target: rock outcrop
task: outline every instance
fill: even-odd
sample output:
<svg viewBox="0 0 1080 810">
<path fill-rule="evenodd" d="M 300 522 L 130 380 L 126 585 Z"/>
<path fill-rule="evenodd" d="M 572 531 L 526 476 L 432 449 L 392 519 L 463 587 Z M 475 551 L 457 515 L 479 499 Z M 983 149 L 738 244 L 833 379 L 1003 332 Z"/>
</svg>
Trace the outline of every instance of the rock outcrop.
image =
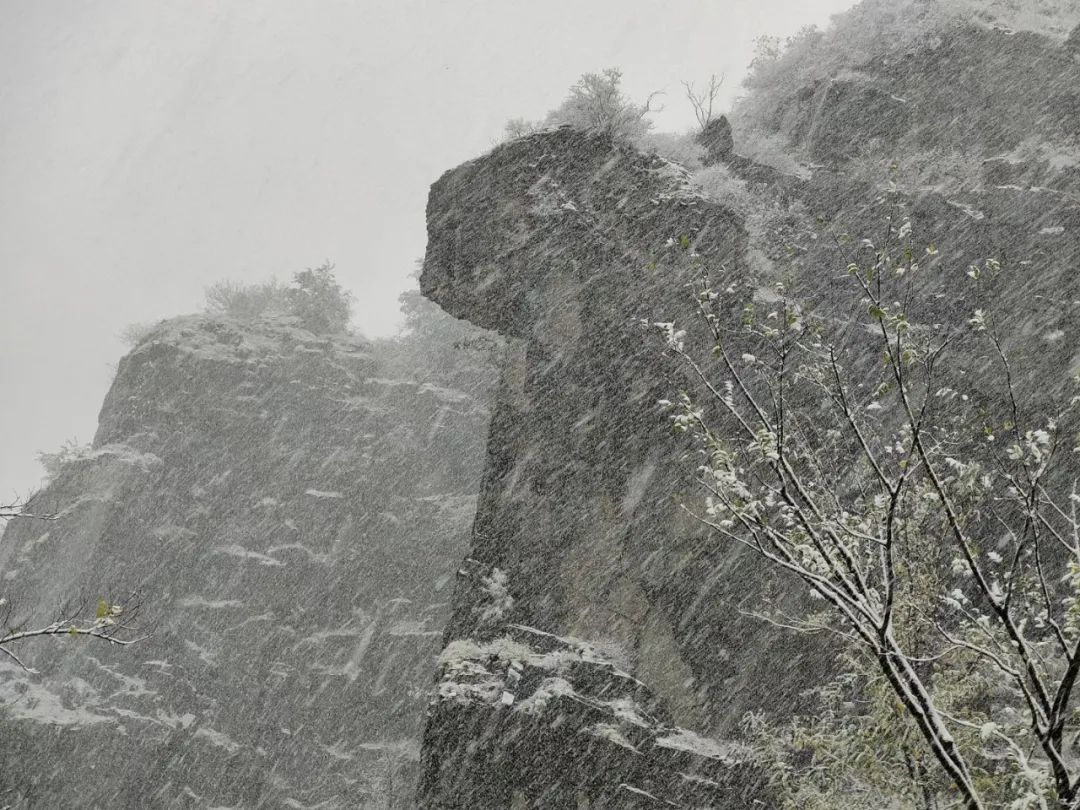
<svg viewBox="0 0 1080 810">
<path fill-rule="evenodd" d="M 5 595 L 19 611 L 46 622 L 56 605 L 81 598 L 128 602 L 133 589 L 142 605 L 138 627 L 151 637 L 122 650 L 74 638 L 19 649 L 34 675 L 5 664 L 0 670 L 2 805 L 14 808 L 406 808 L 412 806 L 422 722 L 456 568 L 467 549 L 489 412 L 485 390 L 453 387 L 489 375 L 483 362 L 420 378 L 405 345 L 316 336 L 287 321 L 244 322 L 197 315 L 158 325 L 120 364 L 91 451 L 69 462 L 32 504 L 33 511 L 58 513 L 57 521 L 14 520 L 2 544 Z"/>
<path fill-rule="evenodd" d="M 837 168 L 866 150 L 914 149 L 959 150 L 991 154 L 1009 149 L 1031 135 L 1070 137 L 1080 129 L 1080 108 L 1077 104 L 1080 68 L 1069 52 L 1042 36 L 1029 32 L 958 26 L 925 39 L 916 46 L 876 58 L 866 64 L 812 82 L 770 102 L 773 113 L 768 125 L 806 151 L 813 161 Z"/>
<path fill-rule="evenodd" d="M 704 165 L 711 165 L 722 162 L 732 154 L 734 147 L 734 141 L 731 126 L 726 116 L 721 115 L 709 121 L 702 130 L 695 138 L 696 142 L 706 150 L 706 154 L 703 160 Z"/>
<path fill-rule="evenodd" d="M 641 701 L 650 715 L 662 704 L 672 723 L 705 733 L 734 727 L 743 707 L 776 691 L 788 673 L 815 666 L 802 655 L 769 654 L 768 634 L 734 606 L 761 593 L 742 556 L 719 548 L 680 508 L 677 495 L 689 487 L 690 467 L 657 405 L 672 382 L 654 335 L 641 324 L 688 311 L 687 272 L 679 263 L 686 247 L 738 272 L 747 247 L 741 218 L 693 192 L 683 171 L 668 162 L 566 128 L 519 139 L 447 174 L 433 186 L 428 207 L 429 243 L 421 284 L 424 293 L 453 313 L 514 339 L 498 393 L 469 567 L 463 570 L 447 635 L 448 645 L 501 643 L 516 638 L 512 625 L 555 636 L 586 639 L 641 683 Z M 450 707 L 437 703 L 428 726 L 422 807 L 501 807 L 501 800 L 483 803 L 449 773 L 470 772 L 472 782 L 512 787 L 520 807 L 578 806 L 548 782 L 552 769 L 514 766 L 514 757 L 494 758 L 471 746 L 474 736 L 455 729 L 463 713 L 452 698 Z M 617 806 L 622 784 L 651 793 L 629 770 L 611 766 L 580 786 L 582 806 Z M 533 715 L 511 707 L 470 723 L 474 730 L 500 728 L 502 739 L 528 737 Z M 551 713 L 563 749 L 586 762 L 596 744 L 573 723 L 555 723 L 562 711 Z M 470 692 L 460 670 L 443 664 L 441 695 Z M 659 790 L 676 807 L 696 794 L 686 785 Z M 490 605 L 490 581 L 497 575 L 507 596 L 497 612 Z M 515 703 L 531 698 L 506 690 Z M 746 781 L 732 795 L 753 789 Z"/>
<path fill-rule="evenodd" d="M 431 717 L 424 766 L 424 807 L 526 807 L 655 808 L 691 805 L 709 807 L 751 807 L 762 795 L 763 776 L 738 746 L 721 744 L 674 725 L 664 706 L 644 684 L 621 670 L 592 645 L 578 640 L 562 638 L 524 626 L 509 624 L 505 636 L 482 645 L 462 638 L 451 642 L 440 657 L 443 675 Z M 460 745 L 462 733 L 470 739 L 470 746 Z"/>
</svg>

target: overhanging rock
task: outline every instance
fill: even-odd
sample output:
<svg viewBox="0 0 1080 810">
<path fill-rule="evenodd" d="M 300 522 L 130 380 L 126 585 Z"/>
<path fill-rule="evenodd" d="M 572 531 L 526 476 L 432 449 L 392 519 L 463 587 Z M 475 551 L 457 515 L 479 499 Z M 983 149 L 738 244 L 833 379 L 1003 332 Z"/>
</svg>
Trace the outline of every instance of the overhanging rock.
<svg viewBox="0 0 1080 810">
<path fill-rule="evenodd" d="M 709 539 L 678 505 L 693 468 L 656 403 L 671 392 L 672 372 L 642 322 L 691 315 L 686 256 L 696 253 L 735 278 L 742 272 L 746 235 L 740 217 L 693 192 L 684 169 L 662 160 L 565 128 L 517 139 L 444 175 L 432 188 L 428 208 L 429 243 L 421 284 L 422 292 L 453 314 L 516 340 L 503 374 L 489 438 L 487 465 L 474 527 L 471 559 L 460 574 L 442 667 L 442 696 L 431 711 L 425 745 L 421 807 L 524 807 L 631 806 L 623 784 L 655 797 L 658 806 L 697 806 L 703 782 L 724 784 L 716 770 L 746 775 L 747 766 L 727 761 L 665 771 L 653 742 L 648 756 L 606 709 L 581 699 L 589 690 L 560 673 L 533 666 L 536 638 L 584 638 L 638 685 L 641 711 L 665 718 L 641 732 L 653 740 L 674 734 L 724 735 L 766 691 L 776 699 L 807 660 L 769 650 L 769 631 L 740 615 L 734 603 L 761 597 L 760 584 L 751 582 L 749 560 Z M 517 667 L 518 676 L 539 679 L 523 697 L 509 689 L 480 698 L 472 680 L 504 682 Z M 567 692 L 531 713 L 515 710 L 552 677 L 567 680 Z M 533 628 L 528 650 L 508 658 L 490 647 L 516 637 L 512 627 Z M 746 807 L 757 782 L 739 775 L 735 787 L 712 788 L 740 798 L 719 806 Z M 557 750 L 574 759 L 574 771 L 552 752 Z M 748 632 L 755 632 L 755 651 L 743 642 Z"/>
</svg>

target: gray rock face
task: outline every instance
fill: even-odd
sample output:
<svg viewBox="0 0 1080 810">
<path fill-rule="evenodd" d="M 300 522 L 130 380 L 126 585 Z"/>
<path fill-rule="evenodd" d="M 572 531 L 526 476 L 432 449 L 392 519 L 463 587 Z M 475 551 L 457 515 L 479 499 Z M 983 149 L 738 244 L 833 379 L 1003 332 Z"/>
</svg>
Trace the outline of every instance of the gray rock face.
<svg viewBox="0 0 1080 810">
<path fill-rule="evenodd" d="M 731 126 L 726 116 L 722 115 L 711 120 L 700 133 L 696 136 L 695 140 L 706 149 L 706 155 L 703 161 L 704 165 L 711 165 L 722 162 L 731 155 L 734 148 L 734 141 Z"/>
<path fill-rule="evenodd" d="M 448 173 L 433 186 L 428 206 L 429 246 L 421 282 L 423 292 L 452 313 L 515 339 L 500 385 L 468 569 L 461 573 L 447 636 L 449 644 L 495 645 L 513 637 L 512 626 L 561 637 L 588 639 L 641 684 L 643 706 L 663 706 L 671 722 L 703 734 L 728 731 L 763 691 L 797 702 L 790 673 L 813 665 L 807 655 L 781 653 L 756 621 L 740 616 L 735 604 L 761 595 L 762 581 L 749 578 L 749 560 L 709 539 L 680 509 L 676 495 L 689 487 L 690 467 L 656 403 L 670 391 L 672 369 L 664 367 L 655 337 L 640 322 L 689 313 L 680 243 L 739 273 L 747 238 L 739 217 L 693 193 L 678 167 L 569 129 L 522 138 Z M 530 697 L 508 688 L 511 709 L 502 713 L 437 703 L 428 724 L 421 807 L 502 807 L 501 799 L 480 799 L 475 784 L 513 785 L 522 807 L 552 807 L 553 769 L 520 766 L 528 754 L 491 757 L 470 746 L 480 728 L 507 739 L 527 737 L 528 714 L 514 715 L 512 706 Z M 615 802 L 622 782 L 650 792 L 621 767 L 602 767 L 573 725 L 564 726 L 558 744 L 596 772 L 581 788 L 583 802 Z M 440 673 L 443 695 L 469 692 L 458 671 L 444 665 Z M 695 794 L 671 773 L 662 792 L 666 801 L 690 801 Z M 498 612 L 490 608 L 490 580 L 498 575 L 506 596 Z M 500 680 L 503 659 L 482 677 Z M 445 774 L 472 774 L 468 785 Z M 751 648 L 744 640 L 751 631 L 761 643 Z M 751 789 L 746 781 L 732 795 Z"/>
<path fill-rule="evenodd" d="M 433 188 L 429 204 L 429 248 L 421 282 L 424 293 L 460 317 L 495 328 L 519 341 L 501 382 L 472 554 L 480 563 L 507 571 L 515 601 L 510 620 L 568 634 L 595 626 L 632 644 L 626 621 L 609 601 L 647 599 L 627 582 L 633 594 L 611 594 L 622 573 L 609 568 L 627 547 L 652 544 L 653 512 L 671 513 L 663 501 L 671 484 L 655 470 L 666 436 L 655 404 L 664 384 L 644 372 L 655 367 L 656 352 L 639 324 L 682 294 L 665 289 L 667 241 L 694 232 L 701 249 L 736 258 L 742 236 L 737 217 L 690 194 L 670 165 L 568 130 L 521 139 L 444 176 Z M 451 623 L 450 637 L 473 634 L 478 620 L 463 605 Z M 579 560 L 566 557 L 571 550 L 592 548 Z"/>
<path fill-rule="evenodd" d="M 905 115 L 904 101 L 893 93 L 870 82 L 850 79 L 823 81 L 812 96 L 811 109 L 805 136 L 810 157 L 817 162 L 833 165 L 844 162 L 856 156 L 861 148 L 871 139 L 893 142 L 896 122 Z"/>
<path fill-rule="evenodd" d="M 1035 132 L 1066 137 L 1080 129 L 1080 107 L 1077 103 L 1080 69 L 1070 53 L 1038 34 L 959 27 L 944 32 L 910 51 L 894 53 L 841 76 L 826 78 L 796 91 L 775 105 L 774 128 L 808 151 L 814 161 L 837 167 L 867 148 L 893 149 L 902 143 L 905 147 L 974 150 L 987 154 L 1010 149 Z"/>
<path fill-rule="evenodd" d="M 57 522 L 12 521 L 2 543 L 5 596 L 41 621 L 62 601 L 105 596 L 121 602 L 137 587 L 148 639 L 123 650 L 75 640 L 19 650 L 40 675 L 0 668 L 3 762 L 25 764 L 0 774 L 2 804 L 15 808 L 105 807 L 112 808 L 404 808 L 412 806 L 423 714 L 457 564 L 467 548 L 488 413 L 484 392 L 450 388 L 452 368 L 438 381 L 407 376 L 394 346 L 318 337 L 286 323 L 246 323 L 210 317 L 188 317 L 161 324 L 124 359 L 103 408 L 93 451 L 70 464 L 33 503 L 36 511 L 60 512 Z"/>
</svg>

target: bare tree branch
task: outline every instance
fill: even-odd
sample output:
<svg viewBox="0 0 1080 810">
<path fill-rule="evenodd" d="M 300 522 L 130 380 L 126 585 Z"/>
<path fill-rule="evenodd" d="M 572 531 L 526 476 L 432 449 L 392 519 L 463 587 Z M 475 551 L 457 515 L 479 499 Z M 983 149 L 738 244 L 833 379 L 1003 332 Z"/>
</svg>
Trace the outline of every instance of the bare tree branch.
<svg viewBox="0 0 1080 810">
<path fill-rule="evenodd" d="M 29 629 L 9 626 L 0 636 L 0 651 L 14 661 L 24 670 L 33 672 L 13 649 L 22 642 L 48 637 L 85 637 L 99 640 L 112 645 L 125 647 L 147 639 L 148 635 L 134 635 L 141 606 L 137 594 L 132 593 L 125 604 L 112 603 L 108 600 L 100 599 L 92 615 L 86 615 L 83 609 L 62 611 L 60 617 L 46 625 Z M 10 615 L 10 606 L 6 600 L 1 600 L 5 611 L 5 624 Z"/>
<path fill-rule="evenodd" d="M 1067 708 L 1080 673 L 1080 529 L 1075 482 L 1059 474 L 1061 438 L 1076 433 L 1071 405 L 1040 425 L 1028 423 L 1001 340 L 986 328 L 982 310 L 975 311 L 967 331 L 931 329 L 910 323 L 904 309 L 916 300 L 912 277 L 918 270 L 908 223 L 898 229 L 889 222 L 880 247 L 864 242 L 869 264 L 847 253 L 853 294 L 865 309 L 862 334 L 825 316 L 811 316 L 781 288 L 765 319 L 745 314 L 741 328 L 727 326 L 737 309 L 710 288 L 710 271 L 683 240 L 689 264 L 700 272 L 695 305 L 712 341 L 709 347 L 686 346 L 686 332 L 659 322 L 666 348 L 688 371 L 690 388 L 666 405 L 677 431 L 689 434 L 699 448 L 704 509 L 685 509 L 720 538 L 738 544 L 800 580 L 834 610 L 835 626 L 774 611 L 770 624 L 803 632 L 831 632 L 866 653 L 960 796 L 958 806 L 974 810 L 993 806 L 1043 773 L 1061 808 L 1080 806 L 1080 764 L 1065 748 L 1066 731 L 1080 739 L 1080 717 Z M 972 433 L 973 398 L 952 388 L 960 378 L 949 371 L 950 355 L 961 333 L 966 351 L 985 342 L 1001 370 L 1000 393 L 1010 416 L 1003 430 L 1012 442 L 1006 449 Z M 1009 710 L 988 722 L 978 706 L 953 705 L 936 690 L 938 679 L 957 656 L 993 680 Z M 839 357 L 853 346 L 861 385 L 849 385 Z M 1004 739 L 1013 770 L 999 777 L 1001 753 L 986 746 Z M 945 650 L 920 652 L 929 631 L 945 639 Z M 709 348 L 714 361 L 700 361 L 698 349 Z M 946 548 L 956 557 L 951 564 L 937 556 Z M 990 259 L 984 268 L 990 276 L 1001 267 Z M 694 105 L 707 120 L 705 102 Z"/>
<path fill-rule="evenodd" d="M 714 103 L 725 78 L 723 74 L 718 77 L 712 74 L 706 87 L 700 93 L 695 90 L 692 82 L 685 80 L 682 83 L 687 98 L 691 104 L 700 129 L 704 131 L 713 118 L 713 109 Z"/>
</svg>

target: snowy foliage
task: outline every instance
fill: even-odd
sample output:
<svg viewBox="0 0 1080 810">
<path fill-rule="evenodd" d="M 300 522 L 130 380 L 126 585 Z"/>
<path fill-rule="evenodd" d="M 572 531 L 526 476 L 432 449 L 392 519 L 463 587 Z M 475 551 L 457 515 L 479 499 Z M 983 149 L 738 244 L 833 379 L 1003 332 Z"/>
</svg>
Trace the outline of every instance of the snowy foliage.
<svg viewBox="0 0 1080 810">
<path fill-rule="evenodd" d="M 481 624 L 497 624 L 505 620 L 513 606 L 514 601 L 509 592 L 507 575 L 502 569 L 494 568 L 488 576 L 482 578 L 482 586 L 485 592 L 485 600 L 486 604 L 481 613 L 480 620 Z"/>
<path fill-rule="evenodd" d="M 336 334 L 346 331 L 351 313 L 352 295 L 339 284 L 333 274 L 333 265 L 327 262 L 318 267 L 305 269 L 294 274 L 292 284 L 285 286 L 274 280 L 261 283 L 247 284 L 226 280 L 210 286 L 205 291 L 207 311 L 243 320 L 251 320 L 279 316 L 291 316 L 297 318 L 301 326 L 317 334 Z"/>
<path fill-rule="evenodd" d="M 346 331 L 351 314 L 352 296 L 334 279 L 333 264 L 327 262 L 316 268 L 309 268 L 294 274 L 293 283 L 285 290 L 291 313 L 298 317 L 303 326 L 318 334 L 340 333 Z"/>
<path fill-rule="evenodd" d="M 749 91 L 767 89 L 789 93 L 818 80 L 872 61 L 888 51 L 901 50 L 958 24 L 972 24 L 1012 31 L 1022 30 L 1036 32 L 1062 41 L 1080 21 L 1080 8 L 1070 0 L 898 0 L 864 0 L 848 11 L 835 15 L 826 31 L 809 26 L 783 41 L 776 37 L 763 37 L 758 40 L 757 51 L 744 85 Z"/>
<path fill-rule="evenodd" d="M 697 449 L 702 500 L 686 508 L 722 542 L 740 545 L 803 584 L 817 611 L 793 615 L 774 606 L 761 618 L 784 628 L 833 634 L 850 654 L 843 701 L 827 690 L 821 694 L 834 712 L 812 721 L 797 721 L 778 737 L 781 764 L 787 751 L 810 750 L 809 785 L 792 786 L 791 807 L 832 807 L 839 796 L 867 795 L 866 809 L 906 792 L 918 802 L 956 790 L 967 808 L 1072 807 L 1080 797 L 1080 765 L 1068 742 L 1080 733 L 1080 717 L 1068 705 L 1080 664 L 1080 625 L 1077 621 L 1080 520 L 1069 457 L 1079 451 L 1080 397 L 1070 395 L 1034 409 L 1017 390 L 992 310 L 974 308 L 960 335 L 910 321 L 904 309 L 924 274 L 948 272 L 935 247 L 918 247 L 910 222 L 890 223 L 881 245 L 864 239 L 846 267 L 853 303 L 864 313 L 856 330 L 808 310 L 779 283 L 764 297 L 748 279 L 719 292 L 712 287 L 713 270 L 680 239 L 688 273 L 701 279 L 695 293 L 701 321 L 712 339 L 703 347 L 679 323 L 655 322 L 666 351 L 682 360 L 695 384 L 660 403 L 677 434 L 689 435 Z M 1008 270 L 989 260 L 978 266 L 951 269 L 975 301 Z M 1005 413 L 989 408 L 985 388 L 964 391 L 963 367 L 986 368 Z M 822 801 L 811 801 L 804 788 L 826 792 Z M 872 731 L 890 744 L 878 752 Z"/>
<path fill-rule="evenodd" d="M 518 118 L 508 122 L 505 129 L 507 138 L 516 138 L 544 128 L 568 125 L 580 130 L 604 135 L 625 143 L 638 143 L 653 126 L 647 115 L 655 109 L 652 105 L 654 94 L 640 104 L 626 97 L 620 87 L 622 73 L 620 69 L 612 67 L 597 73 L 585 73 L 570 89 L 567 97 L 560 106 L 549 112 L 542 122 L 531 122 Z"/>
<path fill-rule="evenodd" d="M 755 207 L 755 200 L 744 181 L 733 174 L 729 168 L 721 163 L 698 170 L 692 175 L 691 181 L 704 195 L 725 205 L 745 216 Z"/>
<path fill-rule="evenodd" d="M 70 464 L 88 456 L 93 451 L 89 443 L 80 443 L 75 439 L 71 439 L 64 442 L 59 449 L 54 452 L 38 452 L 38 459 L 44 470 L 47 480 L 51 481 L 58 477 L 63 470 Z"/>
<path fill-rule="evenodd" d="M 206 308 L 209 313 L 226 315 L 243 320 L 248 320 L 275 315 L 286 314 L 289 310 L 285 287 L 275 280 L 253 284 L 245 284 L 229 280 L 225 280 L 211 285 L 205 290 Z"/>
<path fill-rule="evenodd" d="M 130 347 L 134 347 L 140 343 L 152 332 L 157 324 L 151 323 L 138 322 L 129 324 L 122 329 L 119 335 L 121 341 Z"/>
<path fill-rule="evenodd" d="M 1080 21 L 1080 5 L 1068 0 L 878 0 L 864 0 L 850 10 L 834 16 L 826 31 L 809 25 L 784 41 L 776 37 L 761 37 L 744 83 L 746 94 L 737 101 L 730 116 L 738 150 L 746 155 L 748 149 L 757 148 L 763 136 L 774 131 L 781 106 L 822 79 L 853 74 L 894 54 L 904 54 L 914 46 L 931 45 L 940 34 L 960 25 L 1003 29 L 1007 31 L 1034 31 L 1061 42 Z M 912 185 L 937 185 L 941 180 L 920 181 Z M 879 162 L 890 165 L 892 156 L 879 156 Z M 775 166 L 771 160 L 754 159 Z M 947 161 L 956 159 L 951 155 L 944 155 Z"/>
</svg>

